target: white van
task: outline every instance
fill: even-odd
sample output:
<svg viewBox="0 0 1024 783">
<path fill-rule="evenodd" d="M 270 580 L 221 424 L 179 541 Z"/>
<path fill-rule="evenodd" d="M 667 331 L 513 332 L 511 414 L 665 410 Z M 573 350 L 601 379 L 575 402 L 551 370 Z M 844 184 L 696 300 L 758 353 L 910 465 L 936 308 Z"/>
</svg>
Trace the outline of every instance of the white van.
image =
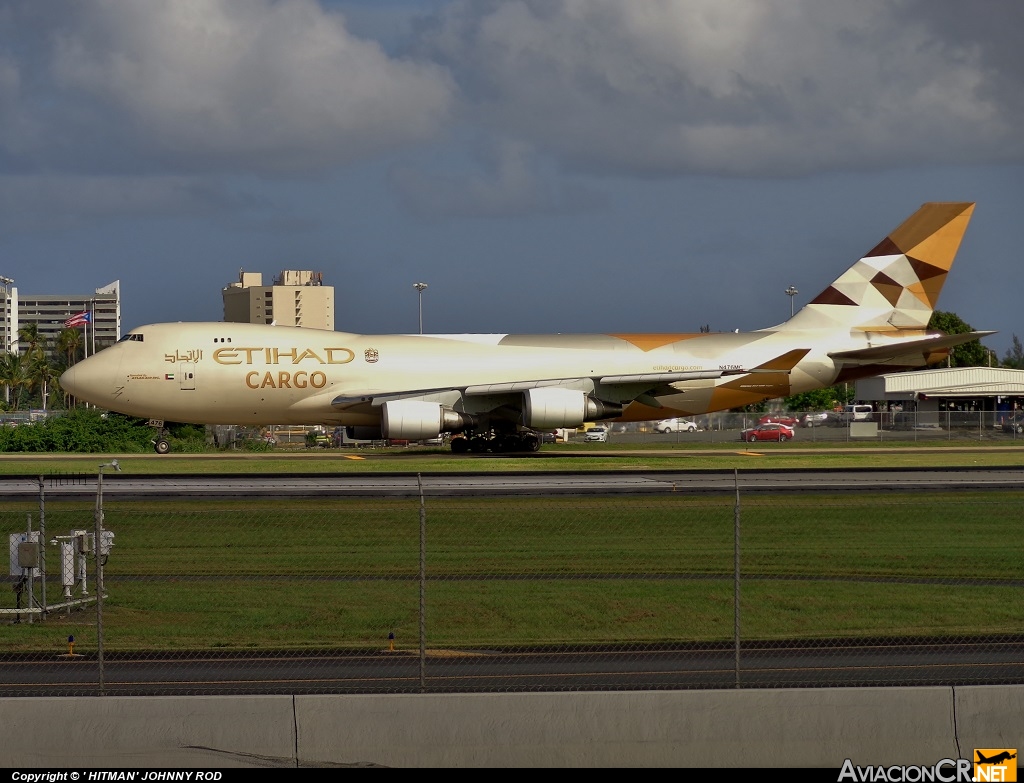
<svg viewBox="0 0 1024 783">
<path fill-rule="evenodd" d="M 849 404 L 844 407 L 841 417 L 843 422 L 860 421 L 869 421 L 873 419 L 873 407 L 868 404 Z"/>
</svg>

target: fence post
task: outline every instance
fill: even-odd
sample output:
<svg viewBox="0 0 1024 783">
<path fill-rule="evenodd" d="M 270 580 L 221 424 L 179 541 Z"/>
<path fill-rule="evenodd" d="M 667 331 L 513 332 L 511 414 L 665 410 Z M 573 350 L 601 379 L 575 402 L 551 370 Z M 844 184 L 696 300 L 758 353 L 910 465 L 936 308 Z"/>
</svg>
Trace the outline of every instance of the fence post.
<svg viewBox="0 0 1024 783">
<path fill-rule="evenodd" d="M 47 602 L 46 583 L 47 579 L 46 566 L 46 558 L 45 554 L 47 541 L 46 536 L 44 479 L 42 475 L 38 475 L 39 501 L 40 547 L 40 561 L 42 612 L 41 616 L 44 620 L 48 614 Z"/>
<path fill-rule="evenodd" d="M 740 689 L 740 497 L 738 481 L 738 469 L 734 469 L 735 500 L 734 511 L 734 645 L 735 687 Z"/>
<path fill-rule="evenodd" d="M 419 665 L 420 688 L 421 692 L 425 692 L 426 633 L 425 602 L 426 574 L 426 523 L 425 504 L 421 474 L 417 472 L 417 481 L 419 493 L 419 656 L 420 660 Z"/>
</svg>

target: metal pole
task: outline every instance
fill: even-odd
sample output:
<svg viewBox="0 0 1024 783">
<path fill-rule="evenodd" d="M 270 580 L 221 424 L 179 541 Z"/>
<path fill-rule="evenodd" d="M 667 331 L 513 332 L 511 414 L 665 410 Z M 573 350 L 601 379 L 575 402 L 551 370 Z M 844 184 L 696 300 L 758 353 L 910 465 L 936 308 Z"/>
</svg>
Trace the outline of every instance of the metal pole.
<svg viewBox="0 0 1024 783">
<path fill-rule="evenodd" d="M 791 285 L 785 289 L 785 293 L 790 297 L 791 303 L 791 319 L 794 314 L 794 298 L 799 292 L 795 286 Z"/>
<path fill-rule="evenodd" d="M 734 469 L 735 498 L 734 513 L 734 656 L 735 688 L 740 689 L 740 497 L 738 481 L 738 469 Z"/>
<path fill-rule="evenodd" d="M 44 477 L 38 475 L 39 497 L 39 509 L 41 552 L 40 551 L 41 581 L 42 617 L 46 618 L 47 610 L 46 579 L 46 564 L 45 553 L 46 549 L 45 504 L 45 492 Z"/>
<path fill-rule="evenodd" d="M 102 550 L 103 532 L 103 467 L 111 467 L 120 472 L 119 462 L 115 459 L 98 466 L 97 492 L 94 525 L 94 547 L 96 567 L 97 623 L 97 654 L 99 678 L 99 695 L 105 695 L 104 668 L 103 604 L 104 594 L 103 569 L 104 563 Z"/>
<path fill-rule="evenodd" d="M 419 333 L 423 335 L 422 297 L 423 291 L 429 286 L 425 283 L 421 282 L 416 282 L 413 287 L 418 291 L 419 315 Z"/>
<path fill-rule="evenodd" d="M 426 522 L 425 505 L 421 475 L 417 473 L 417 481 L 419 490 L 420 508 L 419 512 L 420 532 L 419 575 L 419 656 L 420 662 L 419 671 L 421 692 L 425 692 L 426 673 L 425 669 L 426 651 L 426 629 L 425 606 L 426 572 Z"/>
<path fill-rule="evenodd" d="M 103 595 L 104 591 L 103 576 L 103 568 L 101 550 L 103 515 L 102 495 L 103 491 L 103 464 L 98 469 L 96 504 L 94 515 L 94 550 L 96 569 L 96 585 L 97 653 L 99 694 L 104 695 L 105 686 L 104 679 L 103 620 Z"/>
<path fill-rule="evenodd" d="M 28 613 L 28 623 L 32 625 L 34 616 L 33 607 L 35 570 L 34 567 L 29 567 L 27 584 L 28 590 L 28 600 L 26 606 Z M 26 514 L 26 541 L 31 542 L 32 538 L 32 534 L 31 513 Z M 22 568 L 22 574 L 24 575 L 26 569 Z"/>
</svg>

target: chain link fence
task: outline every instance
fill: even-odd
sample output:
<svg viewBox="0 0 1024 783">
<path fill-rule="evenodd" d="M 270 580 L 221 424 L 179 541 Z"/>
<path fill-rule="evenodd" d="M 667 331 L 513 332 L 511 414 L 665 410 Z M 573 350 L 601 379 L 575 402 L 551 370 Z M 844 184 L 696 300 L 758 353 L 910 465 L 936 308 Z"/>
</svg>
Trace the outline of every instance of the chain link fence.
<svg viewBox="0 0 1024 783">
<path fill-rule="evenodd" d="M 1011 410 L 994 411 L 939 409 L 932 411 L 896 409 L 873 410 L 854 419 L 849 414 L 833 411 L 805 411 L 762 413 L 720 412 L 682 419 L 613 425 L 608 442 L 621 445 L 727 443 L 746 440 L 750 430 L 763 421 L 782 422 L 793 428 L 792 443 L 862 443 L 897 446 L 958 441 L 1018 444 L 1024 439 L 1024 412 Z M 563 435 L 567 442 L 583 441 L 584 434 L 571 431 Z M 695 429 L 687 428 L 691 422 Z"/>
<path fill-rule="evenodd" d="M 1018 546 L 1024 497 L 1015 491 L 845 493 L 823 486 L 809 492 L 612 494 L 510 496 L 496 483 L 493 497 L 127 500 L 11 502 L 0 512 L 0 523 L 10 543 L 10 587 L 0 605 L 0 695 L 478 692 L 995 683 L 1024 682 L 1024 564 Z"/>
</svg>

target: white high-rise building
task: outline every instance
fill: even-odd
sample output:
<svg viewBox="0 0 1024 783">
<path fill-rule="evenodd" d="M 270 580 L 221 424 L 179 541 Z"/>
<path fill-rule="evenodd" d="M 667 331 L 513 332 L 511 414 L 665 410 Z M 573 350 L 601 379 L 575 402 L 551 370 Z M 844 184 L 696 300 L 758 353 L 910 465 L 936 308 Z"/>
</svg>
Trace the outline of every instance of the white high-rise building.
<svg viewBox="0 0 1024 783">
<path fill-rule="evenodd" d="M 83 326 L 87 356 L 116 342 L 121 336 L 121 317 L 119 281 L 115 281 L 88 294 L 21 294 L 11 278 L 0 277 L 0 352 L 22 351 L 27 346 L 19 345 L 18 331 L 26 324 L 37 323 L 39 336 L 53 345 L 68 319 L 83 313 L 88 313 Z"/>
</svg>

